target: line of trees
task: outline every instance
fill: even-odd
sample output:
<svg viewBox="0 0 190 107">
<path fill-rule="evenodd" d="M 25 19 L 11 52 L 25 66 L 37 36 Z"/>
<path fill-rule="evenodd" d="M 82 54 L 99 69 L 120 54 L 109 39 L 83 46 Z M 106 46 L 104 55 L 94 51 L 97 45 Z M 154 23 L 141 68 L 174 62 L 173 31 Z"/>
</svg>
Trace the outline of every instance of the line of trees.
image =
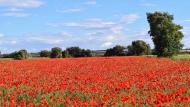
<svg viewBox="0 0 190 107">
<path fill-rule="evenodd" d="M 127 47 L 123 46 L 117 45 L 114 47 L 106 50 L 104 56 L 121 56 L 141 55 L 145 55 L 150 54 L 150 46 L 143 41 L 141 40 L 136 40 L 138 41 L 133 41 L 132 44 Z M 92 57 L 94 52 L 88 49 L 82 49 L 79 47 L 70 47 L 63 50 L 62 49 L 58 47 L 55 47 L 50 50 L 52 51 L 44 50 L 43 50 L 38 53 L 40 56 L 41 57 L 58 58 L 69 58 L 74 57 L 72 58 L 83 57 Z M 32 56 L 24 49 L 17 52 L 14 52 L 9 54 L 3 55 L 3 58 L 13 58 L 17 60 L 22 60 L 27 59 Z"/>
<path fill-rule="evenodd" d="M 134 56 L 147 55 L 151 54 L 151 49 L 149 45 L 150 44 L 148 44 L 142 40 L 135 40 L 137 41 L 133 41 L 132 44 L 126 47 L 118 45 L 117 45 L 114 47 L 106 50 L 106 52 L 104 56 Z"/>
<path fill-rule="evenodd" d="M 183 45 L 181 41 L 184 36 L 181 30 L 182 30 L 183 27 L 174 23 L 173 20 L 174 20 L 174 16 L 166 12 L 156 12 L 152 13 L 147 13 L 147 20 L 149 24 L 150 28 L 149 32 L 150 36 L 151 37 L 155 47 L 154 48 L 154 52 L 153 54 L 157 55 L 159 57 L 170 57 L 173 55 L 178 53 L 181 48 L 182 50 Z M 106 50 L 104 56 L 116 56 L 135 55 L 147 55 L 151 54 L 151 49 L 149 45 L 145 42 L 141 40 L 137 40 L 132 42 L 132 44 L 126 47 L 124 46 L 117 45 L 114 47 Z M 80 47 L 71 47 L 64 50 L 58 47 L 56 47 L 51 49 L 51 51 L 44 50 L 40 52 L 40 56 L 43 57 L 57 58 L 76 57 L 91 57 L 92 55 L 92 51 L 90 50 L 81 49 Z M 19 50 L 21 51 L 10 53 L 12 54 L 4 55 L 5 58 L 12 58 L 20 60 L 29 58 L 29 55 L 26 50 Z"/>
<path fill-rule="evenodd" d="M 57 58 L 62 58 L 77 57 L 92 57 L 92 51 L 88 49 L 82 49 L 79 47 L 72 47 L 65 49 L 67 50 L 62 50 L 62 49 L 58 47 L 55 47 L 51 49 L 51 51 L 46 50 L 42 50 L 41 52 L 35 54 L 39 54 L 41 58 L 42 57 Z M 5 54 L 1 56 L 4 58 L 13 58 L 17 60 L 22 60 L 27 59 L 31 57 L 33 57 L 26 51 L 28 50 L 23 49 L 19 51 L 17 51 L 9 54 Z"/>
<path fill-rule="evenodd" d="M 40 52 L 40 57 L 44 57 L 57 58 L 61 58 L 76 57 L 91 57 L 92 55 L 92 51 L 88 49 L 82 49 L 79 47 L 72 47 L 65 49 L 67 50 L 62 50 L 62 49 L 58 47 L 55 47 L 51 49 L 51 51 L 44 50 Z"/>
<path fill-rule="evenodd" d="M 1 57 L 6 58 L 13 58 L 17 60 L 21 60 L 28 59 L 30 56 L 27 51 L 28 50 L 23 49 L 9 54 L 5 54 Z"/>
</svg>

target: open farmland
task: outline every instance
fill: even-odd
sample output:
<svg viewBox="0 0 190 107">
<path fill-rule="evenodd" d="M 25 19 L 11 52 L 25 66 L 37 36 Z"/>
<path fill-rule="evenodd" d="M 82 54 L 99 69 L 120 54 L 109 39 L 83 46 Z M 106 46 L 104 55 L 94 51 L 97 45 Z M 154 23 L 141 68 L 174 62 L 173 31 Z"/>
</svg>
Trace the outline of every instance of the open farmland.
<svg viewBox="0 0 190 107">
<path fill-rule="evenodd" d="M 87 58 L 45 59 L 41 59 L 17 61 L 1 61 L 0 64 L 0 106 L 12 106 L 10 107 L 19 106 L 36 106 L 40 107 L 45 106 L 56 106 L 60 107 L 65 106 L 98 106 L 96 107 L 105 106 L 156 106 L 190 106 L 190 61 L 176 61 L 169 59 L 165 59 L 138 57 L 113 57 L 105 58 L 107 57 L 98 58 Z"/>
</svg>

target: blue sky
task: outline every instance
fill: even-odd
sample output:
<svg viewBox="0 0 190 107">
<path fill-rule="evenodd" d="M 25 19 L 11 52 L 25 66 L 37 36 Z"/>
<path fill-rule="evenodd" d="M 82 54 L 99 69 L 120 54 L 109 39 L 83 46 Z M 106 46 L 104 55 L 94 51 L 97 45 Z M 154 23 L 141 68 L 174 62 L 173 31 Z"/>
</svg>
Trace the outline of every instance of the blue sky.
<svg viewBox="0 0 190 107">
<path fill-rule="evenodd" d="M 81 48 L 96 49 L 106 49 L 112 47 L 116 45 L 122 45 L 126 46 L 130 44 L 133 40 L 143 40 L 149 43 L 153 48 L 153 44 L 150 37 L 147 33 L 149 29 L 146 17 L 147 12 L 161 11 L 168 12 L 174 15 L 175 19 L 175 23 L 182 25 L 184 27 L 183 32 L 185 36 L 183 40 L 183 44 L 185 45 L 185 48 L 190 48 L 190 14 L 186 11 L 190 10 L 189 6 L 190 2 L 189 0 L 182 0 L 184 1 L 176 0 L 0 0 L 0 51 L 4 53 L 11 52 L 21 49 L 25 48 L 30 52 L 34 52 L 45 49 L 49 50 L 53 47 L 57 46 L 64 49 L 71 46 L 80 46 Z"/>
</svg>

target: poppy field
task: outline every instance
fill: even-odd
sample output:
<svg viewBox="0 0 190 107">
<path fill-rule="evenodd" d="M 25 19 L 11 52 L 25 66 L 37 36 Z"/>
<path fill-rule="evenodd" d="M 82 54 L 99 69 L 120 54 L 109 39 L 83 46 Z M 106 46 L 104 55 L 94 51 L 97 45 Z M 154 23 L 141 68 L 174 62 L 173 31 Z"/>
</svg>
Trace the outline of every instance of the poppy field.
<svg viewBox="0 0 190 107">
<path fill-rule="evenodd" d="M 11 61 L 0 61 L 0 107 L 53 107 L 73 107 L 77 106 L 82 107 L 88 106 L 92 107 L 111 106 L 119 107 L 128 106 L 132 107 L 134 106 L 139 107 L 148 106 L 146 107 L 157 106 L 164 107 L 177 106 L 186 107 L 190 106 L 190 61 L 180 61 L 163 58 L 128 57 L 101 57 L 99 58 L 96 57 L 92 58 L 76 58 L 54 59 L 37 59 L 33 60 Z"/>
</svg>

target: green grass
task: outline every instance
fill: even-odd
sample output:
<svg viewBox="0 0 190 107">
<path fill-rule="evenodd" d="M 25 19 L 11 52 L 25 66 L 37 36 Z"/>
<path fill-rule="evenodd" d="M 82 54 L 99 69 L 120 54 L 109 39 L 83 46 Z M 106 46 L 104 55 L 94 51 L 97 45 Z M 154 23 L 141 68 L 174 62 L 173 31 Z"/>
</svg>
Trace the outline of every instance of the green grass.
<svg viewBox="0 0 190 107">
<path fill-rule="evenodd" d="M 176 60 L 190 60 L 190 54 L 179 54 L 172 56 L 171 59 Z M 157 58 L 157 56 L 155 55 L 143 55 L 144 57 L 151 58 Z"/>
<path fill-rule="evenodd" d="M 50 58 L 44 57 L 29 57 L 28 60 L 39 59 L 48 59 Z"/>
<path fill-rule="evenodd" d="M 12 58 L 0 58 L 0 61 L 5 61 L 14 60 Z"/>
<path fill-rule="evenodd" d="M 143 55 L 144 57 L 151 58 L 157 58 L 157 56 L 155 55 Z"/>
<path fill-rule="evenodd" d="M 172 58 L 172 59 L 177 60 L 190 60 L 190 54 L 177 54 L 179 55 L 174 55 Z"/>
<path fill-rule="evenodd" d="M 41 57 L 29 57 L 27 60 L 40 59 L 47 59 L 49 58 Z M 15 60 L 13 58 L 0 58 L 0 61 L 6 61 Z"/>
</svg>

